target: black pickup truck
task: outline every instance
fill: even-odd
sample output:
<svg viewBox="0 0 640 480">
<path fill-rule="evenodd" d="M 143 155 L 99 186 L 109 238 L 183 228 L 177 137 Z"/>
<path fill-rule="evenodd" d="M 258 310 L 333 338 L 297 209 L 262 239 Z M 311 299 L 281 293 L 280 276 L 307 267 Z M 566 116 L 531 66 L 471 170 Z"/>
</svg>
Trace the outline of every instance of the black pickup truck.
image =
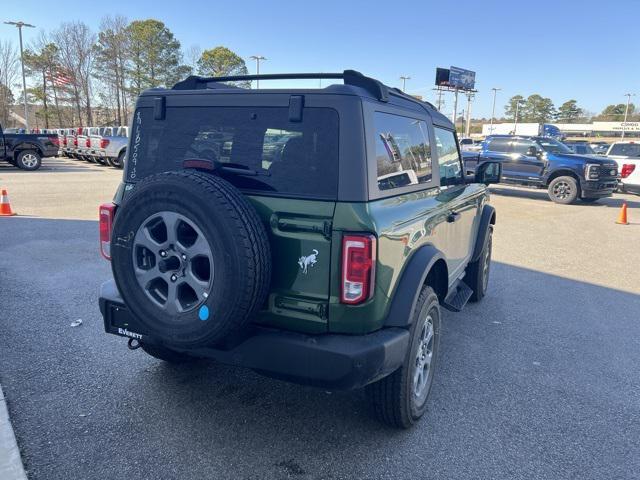
<svg viewBox="0 0 640 480">
<path fill-rule="evenodd" d="M 31 171 L 36 170 L 41 166 L 42 158 L 56 156 L 59 150 L 59 140 L 57 135 L 53 134 L 36 134 L 4 133 L 0 124 L 0 160 L 5 161 L 22 169 Z"/>
<path fill-rule="evenodd" d="M 617 165 L 615 161 L 594 155 L 579 155 L 560 142 L 552 138 L 539 136 L 524 136 L 492 135 L 485 139 L 480 152 L 462 151 L 466 172 L 474 172 L 477 167 L 487 161 L 498 162 L 502 165 L 501 183 L 506 183 L 547 189 L 549 198 L 556 203 L 569 204 L 579 199 L 586 203 L 594 202 L 601 198 L 610 196 L 617 187 Z"/>
</svg>

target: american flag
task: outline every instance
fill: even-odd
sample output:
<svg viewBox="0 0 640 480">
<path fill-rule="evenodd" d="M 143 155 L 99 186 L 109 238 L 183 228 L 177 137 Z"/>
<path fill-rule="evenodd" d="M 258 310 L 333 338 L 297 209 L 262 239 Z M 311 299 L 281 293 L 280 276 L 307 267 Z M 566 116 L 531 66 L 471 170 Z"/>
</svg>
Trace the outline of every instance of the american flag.
<svg viewBox="0 0 640 480">
<path fill-rule="evenodd" d="M 62 69 L 57 69 L 57 70 L 49 74 L 49 80 L 53 82 L 54 85 L 59 87 L 67 85 L 72 84 L 74 80 L 72 75 L 66 72 Z"/>
</svg>

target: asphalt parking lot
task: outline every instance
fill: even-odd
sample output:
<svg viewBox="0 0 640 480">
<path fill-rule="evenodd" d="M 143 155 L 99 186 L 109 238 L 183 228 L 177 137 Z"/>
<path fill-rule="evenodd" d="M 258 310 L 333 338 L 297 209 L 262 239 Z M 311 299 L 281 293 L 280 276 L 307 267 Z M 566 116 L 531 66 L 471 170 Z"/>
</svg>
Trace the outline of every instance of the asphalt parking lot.
<svg viewBox="0 0 640 480">
<path fill-rule="evenodd" d="M 482 303 L 469 305 L 461 314 L 445 313 L 441 343 L 441 358 L 424 421 L 409 431 L 395 431 L 380 425 L 368 413 L 362 392 L 327 392 L 263 378 L 250 371 L 204 362 L 188 367 L 169 366 L 138 351 L 127 351 L 126 340 L 104 334 L 97 303 L 98 286 L 110 276 L 109 264 L 98 255 L 97 205 L 111 199 L 122 171 L 66 159 L 52 159 L 39 172 L 27 173 L 0 166 L 0 185 L 8 190 L 17 217 L 0 218 L 0 379 L 27 472 L 31 479 L 177 478 L 256 479 L 425 478 L 622 479 L 637 478 L 640 465 L 640 197 L 617 195 L 594 204 L 558 205 L 549 201 L 545 192 L 499 186 L 492 188 L 497 214 L 490 291 Z M 628 201 L 630 226 L 614 224 L 622 200 Z M 70 323 L 82 318 L 82 326 L 70 327 Z"/>
</svg>

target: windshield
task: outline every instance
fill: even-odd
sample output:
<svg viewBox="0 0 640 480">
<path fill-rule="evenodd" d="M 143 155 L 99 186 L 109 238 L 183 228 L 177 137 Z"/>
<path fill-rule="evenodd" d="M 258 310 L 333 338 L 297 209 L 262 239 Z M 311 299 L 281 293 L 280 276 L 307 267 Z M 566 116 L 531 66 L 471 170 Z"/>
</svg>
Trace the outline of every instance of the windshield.
<svg viewBox="0 0 640 480">
<path fill-rule="evenodd" d="M 625 156 L 632 157 L 640 157 L 640 143 L 630 143 L 626 144 L 622 143 L 612 145 L 609 155 Z"/>
<path fill-rule="evenodd" d="M 548 138 L 544 138 L 542 139 L 537 139 L 537 142 L 543 150 L 550 153 L 559 154 L 572 154 L 574 153 L 570 148 L 558 141 Z"/>
</svg>

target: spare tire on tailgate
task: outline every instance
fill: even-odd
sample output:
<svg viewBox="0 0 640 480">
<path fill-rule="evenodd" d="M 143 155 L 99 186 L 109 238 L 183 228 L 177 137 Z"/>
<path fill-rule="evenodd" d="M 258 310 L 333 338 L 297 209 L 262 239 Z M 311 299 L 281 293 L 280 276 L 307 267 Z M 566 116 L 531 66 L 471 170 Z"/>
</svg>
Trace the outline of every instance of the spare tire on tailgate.
<svg viewBox="0 0 640 480">
<path fill-rule="evenodd" d="M 255 210 L 237 189 L 220 177 L 193 171 L 163 173 L 148 177 L 138 182 L 122 208 L 118 210 L 113 227 L 111 252 L 113 274 L 119 290 L 127 305 L 146 328 L 148 333 L 173 346 L 187 348 L 215 344 L 242 327 L 262 305 L 268 292 L 271 272 L 271 253 L 266 231 Z"/>
</svg>

